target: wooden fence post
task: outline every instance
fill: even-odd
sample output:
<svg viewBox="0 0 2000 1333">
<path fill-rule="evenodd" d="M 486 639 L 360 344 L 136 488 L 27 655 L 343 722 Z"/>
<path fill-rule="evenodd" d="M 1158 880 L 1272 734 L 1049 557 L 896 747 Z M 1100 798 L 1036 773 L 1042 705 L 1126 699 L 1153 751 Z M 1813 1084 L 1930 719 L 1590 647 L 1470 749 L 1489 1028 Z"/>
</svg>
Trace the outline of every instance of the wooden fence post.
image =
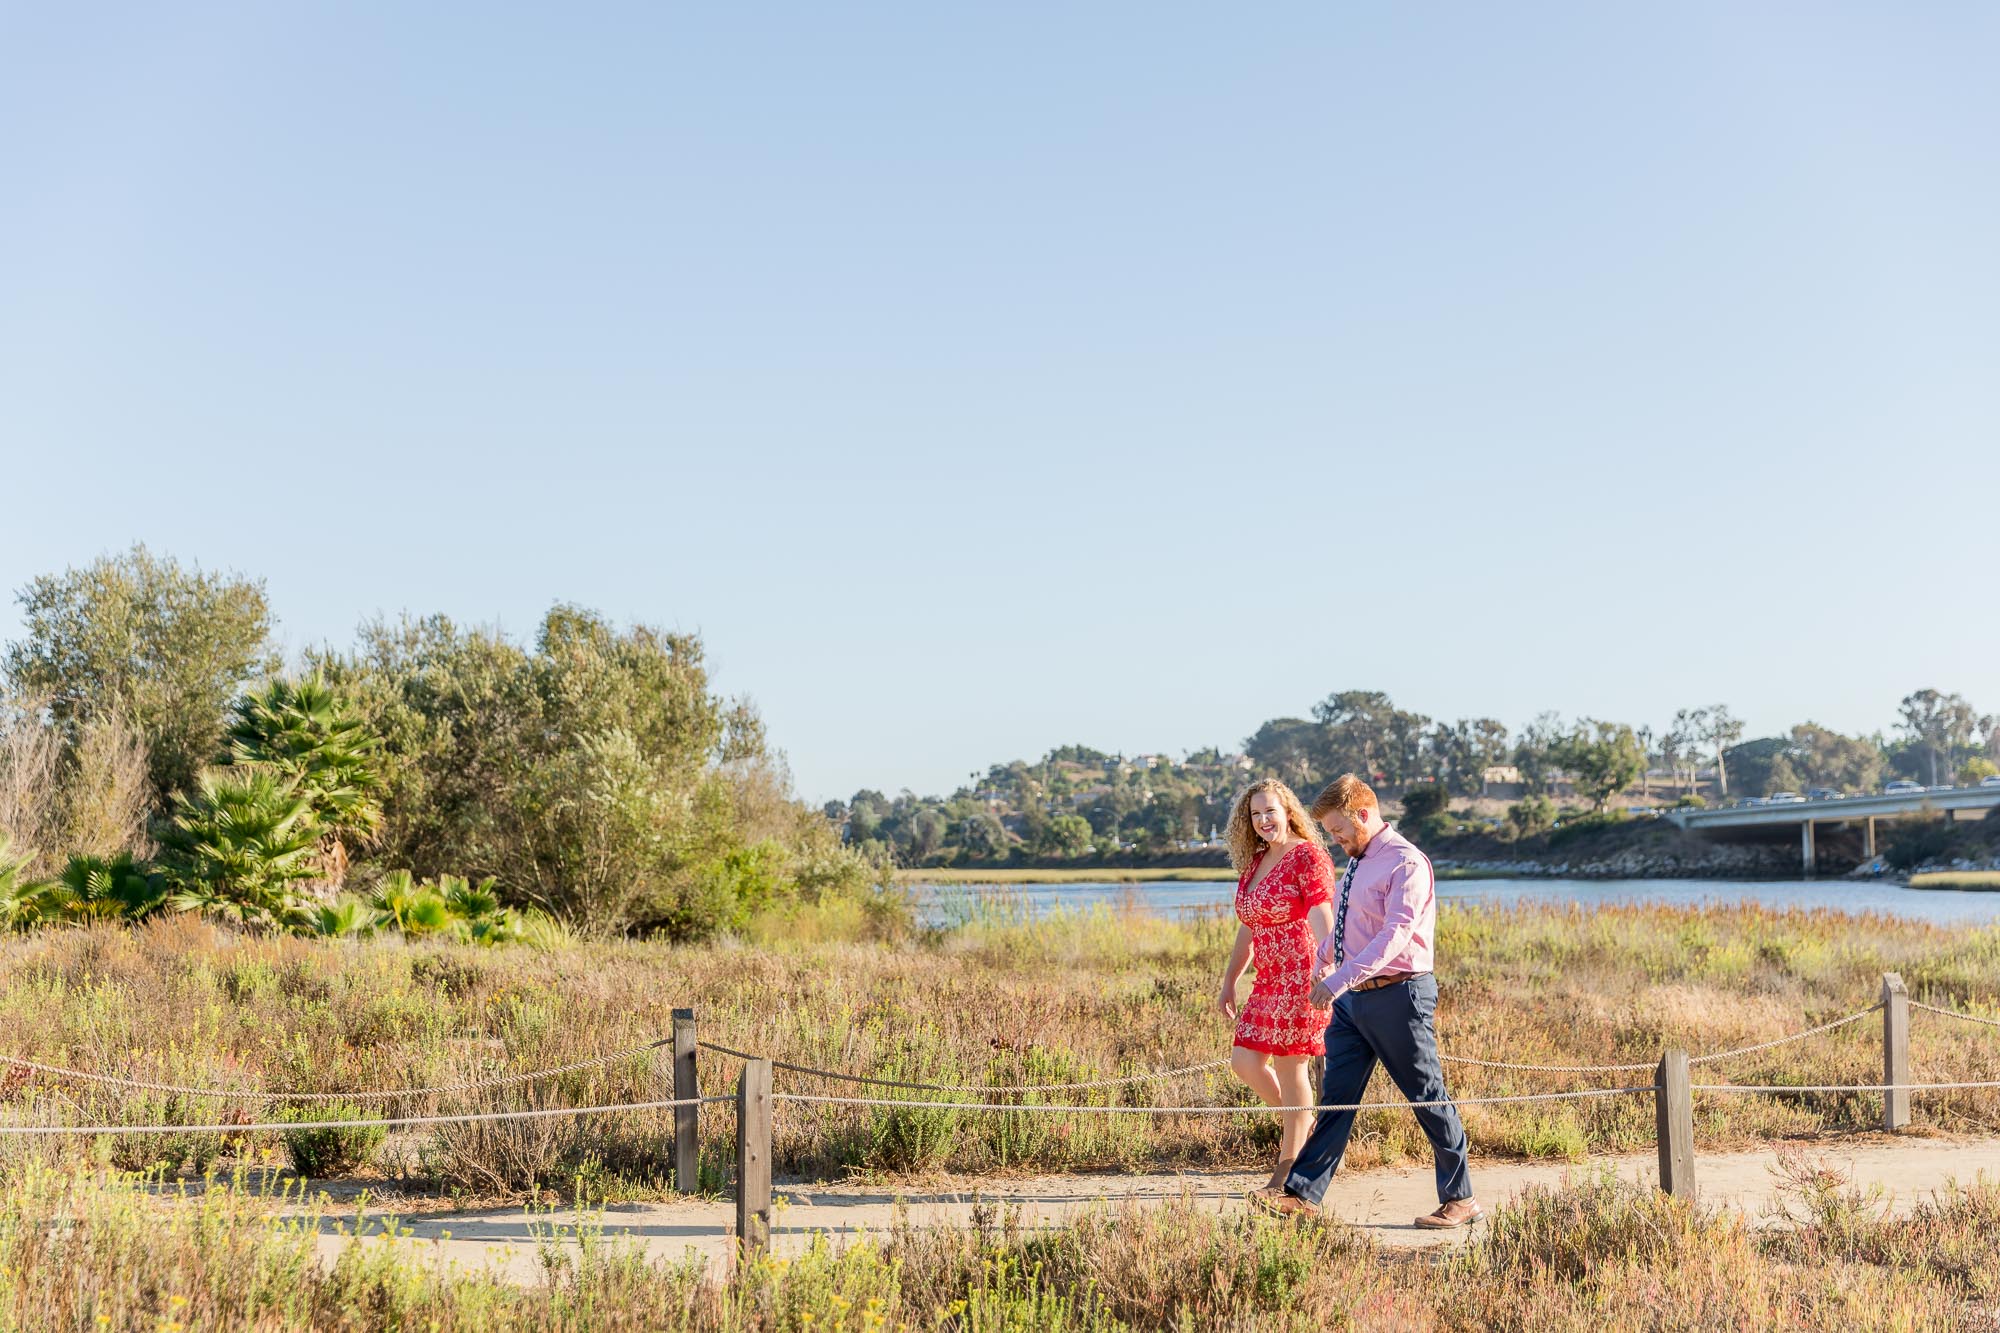
<svg viewBox="0 0 2000 1333">
<path fill-rule="evenodd" d="M 676 1101 L 701 1096 L 697 1069 L 698 1032 L 694 1008 L 677 1008 L 672 1011 L 672 1096 Z M 674 1107 L 674 1186 L 681 1193 L 693 1193 L 699 1189 L 699 1105 Z"/>
<path fill-rule="evenodd" d="M 1684 1050 L 1670 1049 L 1664 1052 L 1657 1068 L 1655 1080 L 1657 1133 L 1660 1186 L 1668 1194 L 1692 1201 L 1695 1197 L 1691 1079 L 1688 1053 Z"/>
<path fill-rule="evenodd" d="M 1883 1093 L 1883 1130 L 1893 1133 L 1908 1126 L 1910 1118 L 1910 1092 L 1898 1086 L 1911 1083 L 1909 1042 L 1910 1022 L 1909 995 L 1900 974 L 1889 973 L 1883 975 L 1882 992 L 1884 1032 L 1884 1084 L 1892 1086 Z"/>
<path fill-rule="evenodd" d="M 741 1253 L 762 1253 L 768 1249 L 771 1217 L 771 1113 L 772 1065 L 769 1059 L 745 1060 L 738 1087 L 736 1232 Z"/>
</svg>

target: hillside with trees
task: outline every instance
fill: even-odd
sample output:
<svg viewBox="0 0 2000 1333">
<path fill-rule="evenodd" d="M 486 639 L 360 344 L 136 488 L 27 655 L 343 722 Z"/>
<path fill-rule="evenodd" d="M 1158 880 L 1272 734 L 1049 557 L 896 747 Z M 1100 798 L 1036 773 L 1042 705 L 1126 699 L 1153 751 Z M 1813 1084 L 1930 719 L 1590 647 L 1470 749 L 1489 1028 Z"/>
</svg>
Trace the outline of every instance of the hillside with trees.
<svg viewBox="0 0 2000 1333">
<path fill-rule="evenodd" d="M 1219 836 L 1237 792 L 1257 777 L 1279 777 L 1307 798 L 1340 772 L 1360 772 L 1434 837 L 1468 834 L 1508 842 L 1536 838 L 1579 816 L 1610 817 L 1625 806 L 1714 802 L 1786 791 L 1870 792 L 1895 776 L 1925 783 L 1973 782 L 2000 771 L 2000 725 L 1958 695 L 1920 688 L 1901 700 L 1891 732 L 1849 737 L 1807 720 L 1778 736 L 1744 739 L 1744 726 L 1724 704 L 1683 708 L 1661 726 L 1541 713 L 1516 732 L 1492 717 L 1441 720 L 1402 709 L 1384 692 L 1356 690 L 1332 692 L 1304 716 L 1267 720 L 1232 754 L 1211 747 L 1181 755 L 1109 753 L 1078 744 L 1059 747 L 1035 762 L 998 763 L 947 797 L 863 790 L 823 808 L 849 845 L 868 857 L 914 867 L 1149 861 L 1220 864 Z"/>
</svg>

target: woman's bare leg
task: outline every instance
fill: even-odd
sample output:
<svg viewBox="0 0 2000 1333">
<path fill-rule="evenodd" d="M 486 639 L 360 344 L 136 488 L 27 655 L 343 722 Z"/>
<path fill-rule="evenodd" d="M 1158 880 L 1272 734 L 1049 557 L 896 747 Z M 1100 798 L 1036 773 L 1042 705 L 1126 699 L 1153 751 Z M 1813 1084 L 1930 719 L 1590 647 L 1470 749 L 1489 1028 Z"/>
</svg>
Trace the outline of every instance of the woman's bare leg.
<svg viewBox="0 0 2000 1333">
<path fill-rule="evenodd" d="M 1264 1053 L 1240 1047 L 1231 1047 L 1230 1064 L 1232 1073 L 1255 1093 L 1267 1105 L 1281 1105 L 1278 1079 L 1270 1064 L 1271 1057 Z"/>
<path fill-rule="evenodd" d="M 1296 1064 L 1303 1070 L 1303 1059 L 1293 1061 L 1241 1047 L 1233 1047 L 1230 1060 L 1232 1072 L 1268 1105 L 1304 1104 L 1289 1100 L 1283 1072 L 1288 1064 Z M 1279 1164 L 1266 1188 L 1278 1188 L 1304 1140 L 1303 1132 L 1296 1143 L 1291 1143 L 1291 1124 L 1293 1113 L 1281 1116 L 1281 1141 Z"/>
<path fill-rule="evenodd" d="M 1266 1104 L 1311 1108 L 1315 1100 L 1311 1086 L 1309 1057 L 1298 1057 L 1273 1057 L 1273 1074 L 1280 1093 L 1279 1099 Z M 1281 1113 L 1282 1127 L 1277 1167 L 1271 1183 L 1273 1187 L 1281 1187 L 1311 1130 L 1315 1112 L 1308 1109 Z"/>
</svg>

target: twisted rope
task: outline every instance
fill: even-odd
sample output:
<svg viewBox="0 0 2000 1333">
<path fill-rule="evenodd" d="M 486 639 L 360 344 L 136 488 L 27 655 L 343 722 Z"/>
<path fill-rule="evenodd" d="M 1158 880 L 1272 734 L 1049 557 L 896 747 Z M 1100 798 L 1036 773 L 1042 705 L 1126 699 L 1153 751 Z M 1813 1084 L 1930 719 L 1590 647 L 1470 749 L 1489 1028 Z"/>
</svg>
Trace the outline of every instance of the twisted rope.
<svg viewBox="0 0 2000 1333">
<path fill-rule="evenodd" d="M 1970 1023 L 2000 1028 L 2000 1019 L 1991 1018 L 1972 1014 L 1961 1011 L 1922 1003 L 1913 1000 L 1909 1002 L 1911 1008 L 1949 1017 Z"/>
<path fill-rule="evenodd" d="M 1591 1065 L 1551 1065 L 1493 1061 L 1447 1055 L 1440 1055 L 1442 1062 L 1477 1067 L 1541 1073 L 1608 1073 L 1648 1071 L 1656 1068 L 1656 1062 Z M 1860 1020 L 1883 1008 L 1879 1003 L 1835 1020 L 1769 1041 L 1691 1057 L 1690 1065 L 1712 1062 L 1760 1052 L 1825 1033 Z"/>
<path fill-rule="evenodd" d="M 1690 1058 L 1690 1065 L 1709 1062 L 1763 1051 L 1825 1033 L 1860 1020 L 1882 1009 L 1882 1003 L 1878 1003 L 1846 1016 L 1800 1032 L 1761 1043 Z"/>
<path fill-rule="evenodd" d="M 1782 1093 L 1808 1092 L 1817 1093 L 1852 1092 L 1925 1091 L 2000 1088 L 2000 1080 L 1960 1081 L 1922 1084 L 1812 1085 L 1691 1085 L 1691 1091 L 1702 1092 Z"/>
<path fill-rule="evenodd" d="M 1255 1114 L 1303 1111 L 1333 1112 L 1498 1104 L 1580 1099 L 1655 1092 L 1653 1084 L 1632 1087 L 1576 1090 L 1520 1095 L 1416 1101 L 1290 1106 L 1259 1105 L 1168 1107 L 1101 1105 L 1066 1106 L 936 1102 L 932 1101 L 840 1097 L 827 1095 L 772 1093 L 774 1101 L 880 1107 L 1021 1112 L 1162 1115 L 1178 1114 L 1199 1115 Z"/>
<path fill-rule="evenodd" d="M 1225 1057 L 1185 1067 L 1093 1081 L 1040 1085 L 936 1084 L 877 1078 L 821 1069 L 773 1059 L 772 1067 L 808 1076 L 864 1085 L 949 1093 L 973 1092 L 980 1093 L 1088 1091 L 1155 1081 L 1163 1081 L 1227 1066 Z M 1475 1067 L 1539 1073 L 1623 1073 L 1651 1071 L 1657 1062 L 1584 1065 L 1553 1065 L 1520 1063 L 1441 1055 L 1442 1062 Z M 1881 1003 L 1806 1030 L 1760 1043 L 1690 1058 L 1690 1064 L 1706 1063 L 1764 1051 L 1831 1031 L 1859 1020 L 1881 1009 Z M 761 1058 L 747 1052 L 705 1041 L 698 1045 L 716 1053 L 744 1060 Z"/>
<path fill-rule="evenodd" d="M 46 1064 L 12 1056 L 0 1055 L 0 1063 L 55 1077 L 147 1091 L 230 1100 L 258 1100 L 284 1102 L 382 1101 L 425 1096 L 441 1096 L 544 1080 L 565 1074 L 610 1064 L 670 1044 L 672 1038 L 662 1038 L 612 1053 L 549 1068 L 435 1087 L 339 1092 L 294 1092 L 218 1089 L 139 1080 Z"/>
<path fill-rule="evenodd" d="M 68 1134 L 108 1134 L 113 1135 L 206 1133 L 235 1134 L 305 1130 L 380 1128 L 538 1119 L 664 1109 L 736 1101 L 728 1095 L 576 1107 L 352 1120 L 274 1122 L 239 1124 L 145 1124 L 64 1126 L 28 1125 L 0 1125 L 0 1136 L 42 1136 Z"/>
<path fill-rule="evenodd" d="M 1083 1082 L 1027 1085 L 957 1084 L 935 1084 L 870 1077 L 820 1069 L 775 1059 L 769 1061 L 774 1068 L 809 1076 L 857 1084 L 922 1091 L 991 1093 L 1081 1091 L 1097 1090 L 1154 1081 L 1162 1081 L 1223 1067 L 1229 1063 L 1226 1057 L 1184 1067 Z M 699 1046 L 716 1053 L 744 1060 L 765 1058 L 732 1048 L 704 1041 Z"/>
</svg>

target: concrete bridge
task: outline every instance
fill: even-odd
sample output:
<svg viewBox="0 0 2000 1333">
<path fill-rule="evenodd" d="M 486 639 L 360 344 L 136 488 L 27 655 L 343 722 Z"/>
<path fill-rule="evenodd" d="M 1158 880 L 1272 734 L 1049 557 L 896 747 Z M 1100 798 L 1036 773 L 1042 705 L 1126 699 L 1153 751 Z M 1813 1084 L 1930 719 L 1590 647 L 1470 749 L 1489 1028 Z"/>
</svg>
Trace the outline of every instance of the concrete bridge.
<svg viewBox="0 0 2000 1333">
<path fill-rule="evenodd" d="M 1862 829 L 1864 861 L 1876 857 L 1876 820 L 1941 816 L 1947 819 L 1988 818 L 2000 805 L 2000 787 L 1963 787 L 1777 803 L 1742 804 L 1703 810 L 1688 809 L 1663 812 L 1663 816 L 1683 828 L 1697 831 L 1799 825 L 1804 870 L 1810 875 L 1815 868 L 1815 825 L 1856 826 Z"/>
</svg>

